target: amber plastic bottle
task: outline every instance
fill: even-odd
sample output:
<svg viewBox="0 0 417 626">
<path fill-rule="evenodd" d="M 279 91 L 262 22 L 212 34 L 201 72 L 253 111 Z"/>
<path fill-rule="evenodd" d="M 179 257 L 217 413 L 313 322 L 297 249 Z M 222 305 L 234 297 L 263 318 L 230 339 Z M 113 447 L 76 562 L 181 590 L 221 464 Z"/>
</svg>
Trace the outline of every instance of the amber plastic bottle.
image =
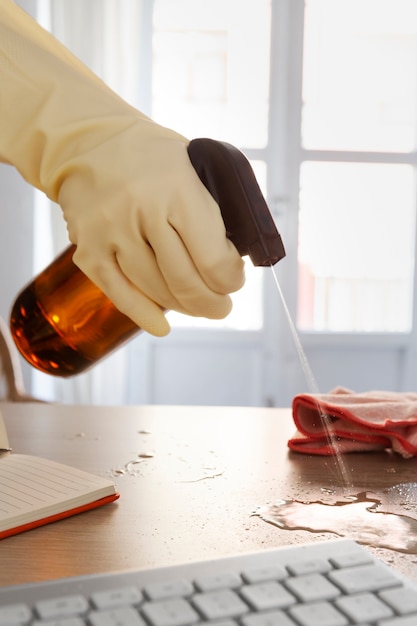
<svg viewBox="0 0 417 626">
<path fill-rule="evenodd" d="M 62 377 L 68 377 L 82 372 L 123 344 L 141 330 L 130 319 L 118 311 L 106 296 L 73 264 L 72 257 L 76 247 L 71 245 L 18 294 L 13 306 L 10 317 L 10 327 L 15 342 L 22 355 L 35 367 L 46 373 Z"/>
<path fill-rule="evenodd" d="M 19 294 L 12 308 L 10 319 L 11 332 L 18 349 L 27 361 L 43 372 L 57 376 L 66 377 L 81 373 L 118 348 L 141 330 L 128 318 L 117 310 L 104 294 L 79 270 L 72 260 L 76 246 L 70 246 L 28 285 Z M 271 266 L 286 255 L 281 239 L 248 161 L 241 152 L 229 144 L 209 139 L 195 139 L 187 146 L 190 160 L 203 183 L 218 203 L 226 228 L 227 235 L 242 256 L 249 255 L 255 266 Z"/>
</svg>

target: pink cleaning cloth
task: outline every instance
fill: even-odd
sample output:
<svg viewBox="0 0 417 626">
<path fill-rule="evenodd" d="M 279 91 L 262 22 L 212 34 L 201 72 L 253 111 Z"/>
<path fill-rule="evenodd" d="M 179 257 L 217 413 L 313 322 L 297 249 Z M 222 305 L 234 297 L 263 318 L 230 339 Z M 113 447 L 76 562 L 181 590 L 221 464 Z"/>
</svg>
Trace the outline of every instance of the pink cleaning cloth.
<svg viewBox="0 0 417 626">
<path fill-rule="evenodd" d="M 297 429 L 296 435 L 288 441 L 289 448 L 297 452 L 320 455 L 330 455 L 338 453 L 391 449 L 406 458 L 417 456 L 417 393 L 377 391 L 359 393 L 343 388 L 337 388 L 326 394 L 301 394 L 294 397 L 292 405 L 293 418 Z"/>
</svg>

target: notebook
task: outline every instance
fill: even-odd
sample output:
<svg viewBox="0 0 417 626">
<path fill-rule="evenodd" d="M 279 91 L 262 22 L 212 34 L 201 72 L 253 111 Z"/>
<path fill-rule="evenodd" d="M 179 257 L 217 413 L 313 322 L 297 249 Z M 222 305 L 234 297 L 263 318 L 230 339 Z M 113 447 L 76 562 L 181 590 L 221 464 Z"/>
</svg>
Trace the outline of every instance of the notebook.
<svg viewBox="0 0 417 626">
<path fill-rule="evenodd" d="M 114 484 L 111 480 L 82 471 L 73 467 L 34 456 L 14 453 L 10 447 L 4 422 L 0 412 L 0 539 L 92 509 L 99 507 L 114 501 L 119 497 Z"/>
</svg>

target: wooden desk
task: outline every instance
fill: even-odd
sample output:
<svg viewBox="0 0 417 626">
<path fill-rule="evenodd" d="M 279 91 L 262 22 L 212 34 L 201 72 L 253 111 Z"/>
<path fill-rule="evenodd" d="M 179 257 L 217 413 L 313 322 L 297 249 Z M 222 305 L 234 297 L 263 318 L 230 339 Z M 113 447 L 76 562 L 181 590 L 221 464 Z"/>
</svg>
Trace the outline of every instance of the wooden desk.
<svg viewBox="0 0 417 626">
<path fill-rule="evenodd" d="M 0 541 L 0 585 L 55 578 L 59 577 L 167 564 L 300 542 L 316 541 L 334 537 L 331 533 L 315 533 L 283 530 L 251 514 L 259 507 L 286 499 L 314 500 L 323 498 L 323 490 L 332 489 L 338 482 L 332 460 L 289 453 L 286 444 L 294 429 L 289 410 L 274 409 L 191 407 L 93 407 L 2 403 L 0 407 L 6 424 L 11 444 L 16 452 L 29 453 L 64 462 L 101 475 L 113 475 L 121 496 L 117 503 L 60 522 Z M 353 493 L 370 489 L 374 494 L 392 485 L 415 480 L 417 461 L 382 453 L 348 455 L 345 461 L 353 482 Z M 416 579 L 415 556 L 378 548 L 378 555 L 393 563 L 400 570 Z M 141 462 L 129 466 L 132 459 Z"/>
</svg>

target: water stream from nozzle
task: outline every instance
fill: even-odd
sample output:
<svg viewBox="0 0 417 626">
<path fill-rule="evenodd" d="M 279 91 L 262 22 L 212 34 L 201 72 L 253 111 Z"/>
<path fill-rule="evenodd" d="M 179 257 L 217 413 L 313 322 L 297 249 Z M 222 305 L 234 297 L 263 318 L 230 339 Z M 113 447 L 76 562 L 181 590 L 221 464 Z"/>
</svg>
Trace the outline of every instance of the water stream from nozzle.
<svg viewBox="0 0 417 626">
<path fill-rule="evenodd" d="M 309 391 L 313 396 L 318 396 L 320 392 L 315 378 L 302 345 L 294 323 L 291 316 L 280 285 L 278 279 L 277 274 L 273 265 L 271 265 L 272 275 L 287 318 L 290 329 L 297 353 Z M 334 451 L 334 456 L 336 463 L 336 468 L 341 484 L 345 488 L 350 488 L 352 484 L 343 456 L 338 438 L 335 434 L 331 418 L 323 409 L 321 405 L 318 397 L 316 397 L 316 405 L 318 414 L 321 420 L 327 441 Z"/>
</svg>

